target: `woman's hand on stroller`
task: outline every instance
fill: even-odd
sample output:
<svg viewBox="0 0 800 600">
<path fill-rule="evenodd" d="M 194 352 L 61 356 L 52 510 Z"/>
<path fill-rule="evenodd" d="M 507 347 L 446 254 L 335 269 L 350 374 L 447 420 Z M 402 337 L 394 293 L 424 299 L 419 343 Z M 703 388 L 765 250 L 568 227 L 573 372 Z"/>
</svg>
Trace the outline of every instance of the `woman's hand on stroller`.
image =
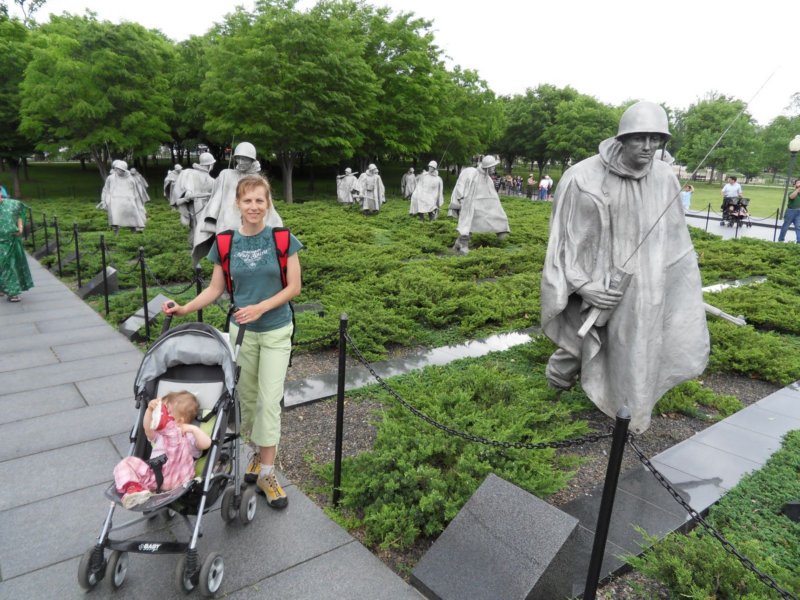
<svg viewBox="0 0 800 600">
<path fill-rule="evenodd" d="M 165 315 L 172 316 L 182 316 L 186 314 L 186 310 L 185 307 L 173 301 L 168 299 L 162 305 L 162 310 Z"/>
</svg>

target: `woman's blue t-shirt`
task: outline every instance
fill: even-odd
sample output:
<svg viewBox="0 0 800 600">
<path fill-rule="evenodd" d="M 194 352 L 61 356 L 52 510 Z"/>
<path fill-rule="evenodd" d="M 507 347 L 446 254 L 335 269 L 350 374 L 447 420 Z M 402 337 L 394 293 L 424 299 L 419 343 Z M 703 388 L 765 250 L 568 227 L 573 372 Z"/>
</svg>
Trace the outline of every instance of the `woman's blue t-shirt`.
<svg viewBox="0 0 800 600">
<path fill-rule="evenodd" d="M 271 227 L 267 226 L 259 233 L 252 236 L 244 236 L 235 230 L 231 242 L 230 267 L 231 275 L 234 285 L 234 303 L 238 308 L 256 304 L 279 293 L 282 288 L 279 264 Z M 287 302 L 265 313 L 257 320 L 247 325 L 248 330 L 259 332 L 269 331 L 283 327 L 291 323 L 291 310 Z M 289 256 L 297 253 L 304 246 L 290 233 Z M 209 250 L 208 259 L 219 265 L 220 261 L 216 241 Z"/>
</svg>

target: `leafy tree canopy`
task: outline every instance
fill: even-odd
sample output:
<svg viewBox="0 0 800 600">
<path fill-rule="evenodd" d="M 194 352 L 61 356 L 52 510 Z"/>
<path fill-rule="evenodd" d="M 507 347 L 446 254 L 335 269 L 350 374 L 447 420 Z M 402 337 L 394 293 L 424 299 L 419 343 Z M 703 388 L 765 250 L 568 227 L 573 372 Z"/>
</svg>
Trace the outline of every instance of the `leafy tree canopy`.
<svg viewBox="0 0 800 600">
<path fill-rule="evenodd" d="M 620 113 L 619 109 L 603 104 L 593 97 L 579 94 L 573 100 L 564 100 L 557 105 L 553 124 L 547 129 L 548 149 L 552 156 L 564 164 L 580 161 L 597 153 L 598 146 L 601 141 L 616 134 Z"/>
<path fill-rule="evenodd" d="M 172 111 L 167 70 L 174 48 L 163 35 L 129 22 L 116 25 L 106 21 L 98 21 L 92 13 L 82 16 L 65 15 L 51 17 L 51 21 L 32 32 L 33 54 L 22 85 L 22 132 L 38 140 L 39 149 L 52 150 L 68 145 L 73 153 L 90 152 L 103 178 L 106 174 L 105 154 L 124 156 L 155 151 L 162 141 L 169 139 L 168 120 Z"/>
</svg>

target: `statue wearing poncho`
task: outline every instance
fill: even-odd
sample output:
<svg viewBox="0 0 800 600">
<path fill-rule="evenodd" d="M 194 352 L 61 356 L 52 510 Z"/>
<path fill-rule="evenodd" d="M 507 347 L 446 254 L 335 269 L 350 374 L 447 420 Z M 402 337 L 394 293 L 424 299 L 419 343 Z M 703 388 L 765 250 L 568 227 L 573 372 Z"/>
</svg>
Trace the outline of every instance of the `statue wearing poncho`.
<svg viewBox="0 0 800 600">
<path fill-rule="evenodd" d="M 549 360 L 546 376 L 553 387 L 569 389 L 580 373 L 582 387 L 593 403 L 612 419 L 623 404 L 631 410 L 631 429 L 638 434 L 648 428 L 655 403 L 671 388 L 702 373 L 708 360 L 709 346 L 698 265 L 678 197 L 680 185 L 668 164 L 652 157 L 637 169 L 623 162 L 624 142 L 611 138 L 600 143 L 600 153 L 566 170 L 555 193 L 547 253 L 541 281 L 541 324 L 546 335 L 559 347 Z M 592 307 L 581 294 L 615 268 L 623 267 L 634 276 L 615 308 L 582 338 L 576 335 Z M 655 222 L 655 227 L 638 250 L 636 249 Z"/>
</svg>

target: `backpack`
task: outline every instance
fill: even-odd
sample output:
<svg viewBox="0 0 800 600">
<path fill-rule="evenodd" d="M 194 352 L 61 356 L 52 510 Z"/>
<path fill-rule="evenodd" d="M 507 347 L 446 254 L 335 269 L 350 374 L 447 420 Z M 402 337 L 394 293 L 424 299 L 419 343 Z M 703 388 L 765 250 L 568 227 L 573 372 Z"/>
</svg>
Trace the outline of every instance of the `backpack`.
<svg viewBox="0 0 800 600">
<path fill-rule="evenodd" d="M 230 320 L 234 309 L 233 299 L 234 283 L 231 276 L 230 267 L 230 255 L 234 230 L 227 230 L 216 234 L 216 243 L 222 269 L 225 279 L 226 290 L 231 300 L 231 304 L 223 331 L 228 332 Z M 290 244 L 290 229 L 282 227 L 272 228 L 272 235 L 278 259 L 282 288 L 287 287 L 287 276 L 288 252 Z M 295 324 L 295 316 L 293 306 L 289 301 L 293 327 Z M 294 327 L 291 339 L 292 349 L 294 345 Z M 291 353 L 288 365 L 291 366 Z"/>
</svg>

